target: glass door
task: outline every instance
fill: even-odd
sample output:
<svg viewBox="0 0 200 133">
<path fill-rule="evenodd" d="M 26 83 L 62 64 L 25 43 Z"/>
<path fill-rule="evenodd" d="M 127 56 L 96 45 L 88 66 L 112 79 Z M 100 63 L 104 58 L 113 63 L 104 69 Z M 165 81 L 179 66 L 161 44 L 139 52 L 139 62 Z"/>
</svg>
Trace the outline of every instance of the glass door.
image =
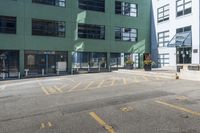
<svg viewBox="0 0 200 133">
<path fill-rule="evenodd" d="M 181 48 L 177 48 L 176 53 L 177 51 L 177 64 L 190 64 L 191 63 L 192 55 L 192 48 L 190 47 L 179 47 Z"/>
<path fill-rule="evenodd" d="M 56 72 L 56 55 L 52 54 L 53 55 L 48 55 L 47 59 L 48 57 L 48 67 L 47 70 L 48 68 L 47 73 L 50 74 L 55 74 Z"/>
</svg>

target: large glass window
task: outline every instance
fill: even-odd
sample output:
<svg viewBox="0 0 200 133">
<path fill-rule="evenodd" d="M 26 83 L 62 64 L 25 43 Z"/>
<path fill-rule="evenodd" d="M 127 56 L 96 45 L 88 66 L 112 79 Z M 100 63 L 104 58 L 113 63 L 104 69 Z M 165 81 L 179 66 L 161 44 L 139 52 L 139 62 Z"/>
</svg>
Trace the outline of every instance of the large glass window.
<svg viewBox="0 0 200 133">
<path fill-rule="evenodd" d="M 94 68 L 98 69 L 107 68 L 107 55 L 106 53 L 90 52 L 74 52 L 73 55 L 73 68 L 75 68 L 79 69 L 79 68 L 88 70 L 90 68 Z"/>
<path fill-rule="evenodd" d="M 16 17 L 8 16 L 0 16 L 0 33 L 17 34 L 16 33 Z"/>
<path fill-rule="evenodd" d="M 80 38 L 95 39 L 101 39 L 101 40 L 105 39 L 105 26 L 98 25 L 84 24 L 80 24 L 79 22 L 78 27 L 78 37 Z"/>
<path fill-rule="evenodd" d="M 66 3 L 66 0 L 32 0 L 33 3 L 37 3 L 42 4 L 50 5 L 62 7 L 65 7 Z"/>
<path fill-rule="evenodd" d="M 94 11 L 105 12 L 105 0 L 79 0 L 79 8 L 85 10 L 90 10 Z"/>
<path fill-rule="evenodd" d="M 67 69 L 67 52 L 43 51 L 25 51 L 25 68 L 26 70 L 28 75 L 25 76 L 29 76 L 34 75 L 47 74 L 56 74 L 59 70 L 59 73 L 66 73 Z"/>
<path fill-rule="evenodd" d="M 0 50 L 0 76 L 1 78 L 5 77 L 3 78 L 12 77 L 18 77 L 19 67 L 19 51 L 5 50 Z"/>
<path fill-rule="evenodd" d="M 176 29 L 176 33 L 180 33 L 187 32 L 191 31 L 191 26 L 186 26 L 188 27 L 184 27 Z"/>
<path fill-rule="evenodd" d="M 119 1 L 115 1 L 115 14 L 117 14 L 129 16 L 136 17 L 138 14 L 138 5 L 136 4 L 125 2 Z"/>
<path fill-rule="evenodd" d="M 159 8 L 158 7 L 157 14 L 158 23 L 161 22 L 169 20 L 169 4 L 164 6 L 163 6 Z"/>
<path fill-rule="evenodd" d="M 123 41 L 136 42 L 138 37 L 137 29 L 132 28 L 128 28 L 116 27 L 115 30 L 115 40 L 119 41 Z"/>
<path fill-rule="evenodd" d="M 176 0 L 176 15 L 177 17 L 182 16 L 184 15 L 189 14 L 192 12 L 192 0 Z"/>
<path fill-rule="evenodd" d="M 158 57 L 158 65 L 160 65 L 160 67 L 167 66 L 169 65 L 169 53 L 165 53 L 163 54 L 159 54 Z"/>
<path fill-rule="evenodd" d="M 61 21 L 46 20 L 36 19 L 32 19 L 32 35 L 48 36 L 63 37 L 65 37 L 65 22 Z"/>
<path fill-rule="evenodd" d="M 163 32 L 159 32 L 158 35 L 158 46 L 161 47 L 166 47 L 169 42 L 169 31 L 165 31 Z"/>
</svg>

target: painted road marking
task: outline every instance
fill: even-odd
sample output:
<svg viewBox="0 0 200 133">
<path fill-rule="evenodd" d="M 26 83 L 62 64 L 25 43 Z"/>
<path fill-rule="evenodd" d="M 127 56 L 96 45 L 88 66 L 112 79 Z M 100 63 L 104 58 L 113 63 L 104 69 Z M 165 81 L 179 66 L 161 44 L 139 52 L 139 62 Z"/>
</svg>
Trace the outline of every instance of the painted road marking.
<svg viewBox="0 0 200 133">
<path fill-rule="evenodd" d="M 105 80 L 102 80 L 98 86 L 96 87 L 99 88 L 104 84 Z"/>
<path fill-rule="evenodd" d="M 182 107 L 171 104 L 169 104 L 169 103 L 157 100 L 157 101 L 154 102 L 167 106 L 171 108 L 175 108 L 174 109 L 182 111 L 196 116 L 200 116 L 200 112 L 196 112 L 192 110 Z"/>
<path fill-rule="evenodd" d="M 5 90 L 6 86 L 7 85 L 2 85 L 0 88 L 0 90 Z"/>
<path fill-rule="evenodd" d="M 59 92 L 62 93 L 63 92 L 61 88 L 59 88 L 56 86 L 53 87 Z"/>
<path fill-rule="evenodd" d="M 112 126 L 111 126 L 107 124 L 106 123 L 106 122 L 101 119 L 95 112 L 91 112 L 89 113 L 92 118 L 93 116 L 93 120 L 94 119 L 102 126 L 109 132 L 107 133 L 116 133 Z"/>
<path fill-rule="evenodd" d="M 127 81 L 124 77 L 123 79 L 123 84 L 126 85 L 127 83 Z"/>
<path fill-rule="evenodd" d="M 129 112 L 133 110 L 133 108 L 129 106 L 127 107 L 123 107 L 119 109 L 124 112 Z"/>
<path fill-rule="evenodd" d="M 139 82 L 137 78 L 138 77 L 134 77 L 134 81 L 137 82 Z"/>
<path fill-rule="evenodd" d="M 95 81 L 91 81 L 83 90 L 86 90 L 90 88 L 90 87 L 94 82 Z"/>
<path fill-rule="evenodd" d="M 156 80 L 160 80 L 160 78 L 156 76 L 156 78 L 155 76 Z"/>
<path fill-rule="evenodd" d="M 114 85 L 116 80 L 114 79 L 113 78 L 111 85 L 112 87 Z"/>
<path fill-rule="evenodd" d="M 148 78 L 145 76 L 143 76 L 143 79 L 146 81 L 148 81 Z"/>
<path fill-rule="evenodd" d="M 50 95 L 50 94 L 46 89 L 45 87 L 41 87 L 43 91 L 46 95 Z"/>
<path fill-rule="evenodd" d="M 48 123 L 41 123 L 40 128 L 41 129 L 47 128 L 51 128 L 53 126 L 51 122 L 46 122 Z"/>
<path fill-rule="evenodd" d="M 69 90 L 67 91 L 69 92 L 73 91 L 75 89 L 83 83 L 81 82 L 78 83 L 78 84 L 73 87 Z"/>
<path fill-rule="evenodd" d="M 176 100 L 189 100 L 189 98 L 185 96 L 178 96 L 177 95 Z"/>
</svg>

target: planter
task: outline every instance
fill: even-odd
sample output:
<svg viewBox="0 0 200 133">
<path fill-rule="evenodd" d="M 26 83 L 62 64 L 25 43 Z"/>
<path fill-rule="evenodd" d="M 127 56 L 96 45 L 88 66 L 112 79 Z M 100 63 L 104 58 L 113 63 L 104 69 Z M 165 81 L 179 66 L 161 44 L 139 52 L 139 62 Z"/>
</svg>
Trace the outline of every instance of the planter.
<svg viewBox="0 0 200 133">
<path fill-rule="evenodd" d="M 125 67 L 127 69 L 131 69 L 129 70 L 133 69 L 133 65 L 131 64 L 126 64 Z"/>
<path fill-rule="evenodd" d="M 151 71 L 151 67 L 152 69 L 151 65 L 152 64 L 148 65 L 144 65 L 144 70 L 147 71 Z"/>
</svg>

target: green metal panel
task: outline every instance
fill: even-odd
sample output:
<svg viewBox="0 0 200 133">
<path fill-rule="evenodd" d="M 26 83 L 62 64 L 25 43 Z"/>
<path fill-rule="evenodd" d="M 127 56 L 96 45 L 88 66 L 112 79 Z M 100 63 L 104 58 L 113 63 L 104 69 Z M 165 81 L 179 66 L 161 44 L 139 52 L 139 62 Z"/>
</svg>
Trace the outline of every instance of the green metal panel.
<svg viewBox="0 0 200 133">
<path fill-rule="evenodd" d="M 122 0 L 129 2 L 138 4 L 139 11 L 138 12 L 138 17 L 133 17 L 118 15 L 115 14 L 115 0 L 105 0 L 106 2 L 105 13 L 100 12 L 80 10 L 78 7 L 78 0 L 67 0 L 66 7 L 57 7 L 39 4 L 32 3 L 32 0 L 0 0 L 0 15 L 17 16 L 17 35 L 0 34 L 0 49 L 19 50 L 43 50 L 66 51 L 76 51 L 99 52 L 105 52 L 110 53 L 114 52 L 133 53 L 140 53 L 149 52 L 150 50 L 150 0 Z M 32 18 L 65 21 L 66 23 L 66 38 L 55 37 L 37 36 L 32 36 L 31 26 Z M 104 25 L 106 26 L 106 35 L 105 40 L 79 39 L 77 36 L 77 27 L 78 23 L 82 23 Z M 117 26 L 131 28 L 138 28 L 138 43 L 115 41 L 115 35 L 114 31 L 116 25 Z M 23 67 L 23 63 L 20 61 L 21 66 L 20 67 L 22 72 Z M 23 58 L 21 53 L 19 58 Z"/>
</svg>

